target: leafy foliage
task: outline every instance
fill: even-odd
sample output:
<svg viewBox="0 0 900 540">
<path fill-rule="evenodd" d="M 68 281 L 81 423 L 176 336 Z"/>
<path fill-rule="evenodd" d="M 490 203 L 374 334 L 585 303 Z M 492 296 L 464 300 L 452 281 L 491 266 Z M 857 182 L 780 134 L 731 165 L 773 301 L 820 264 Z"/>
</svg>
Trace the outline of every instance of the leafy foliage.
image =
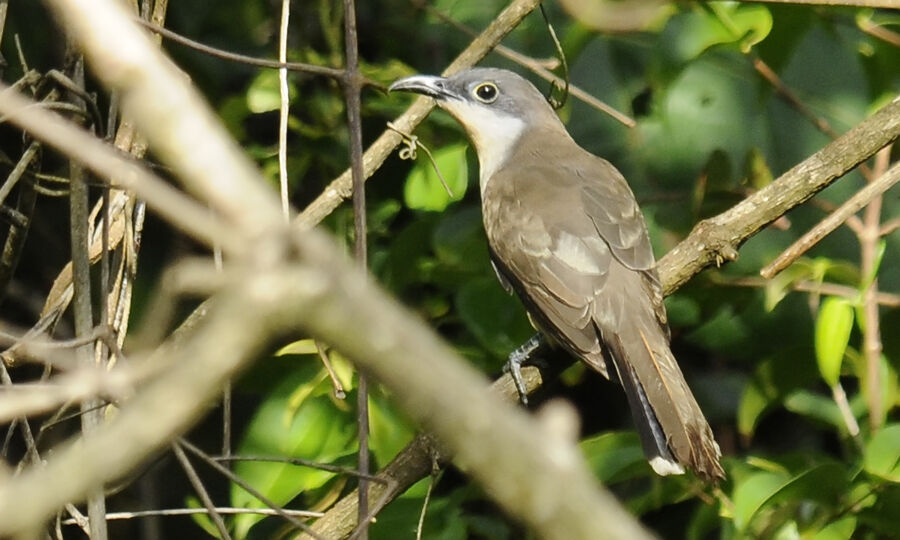
<svg viewBox="0 0 900 540">
<path fill-rule="evenodd" d="M 664 536 L 702 538 L 717 530 L 722 537 L 773 537 L 846 538 L 887 533 L 889 502 L 897 498 L 897 403 L 897 349 L 886 347 L 880 367 L 885 426 L 870 425 L 865 353 L 860 349 L 865 322 L 858 310 L 875 275 L 862 276 L 859 245 L 848 231 L 839 231 L 766 286 L 748 289 L 728 285 L 757 271 L 824 214 L 810 206 L 748 241 L 737 263 L 701 277 L 668 300 L 676 352 L 723 445 L 729 479 L 715 492 L 690 478 L 657 478 L 647 466 L 619 395 L 602 396 L 612 406 L 597 410 L 596 377 L 578 369 L 565 375 L 559 392 L 575 400 L 591 430 L 580 446 L 599 479 Z M 821 117 L 842 132 L 896 91 L 900 79 L 887 60 L 898 52 L 860 29 L 854 18 L 877 19 L 882 13 L 739 4 L 682 5 L 658 12 L 643 30 L 621 35 L 595 33 L 548 5 L 571 65 L 573 83 L 636 117 L 637 127 L 630 131 L 571 97 L 560 113 L 578 141 L 622 168 L 642 204 L 658 254 L 666 251 L 698 220 L 724 210 L 822 146 L 828 140 L 804 115 Z M 434 164 L 421 152 L 413 165 L 391 160 L 371 185 L 371 267 L 377 278 L 473 361 L 494 374 L 505 355 L 530 335 L 521 306 L 501 289 L 489 266 L 475 190 L 466 189 L 478 166 L 455 124 L 438 111 L 418 131 L 419 140 L 431 148 Z M 355 450 L 347 406 L 328 398 L 322 374 L 307 357 L 267 395 L 244 434 L 244 449 L 268 439 L 265 449 L 289 452 L 317 440 L 304 457 L 341 462 Z M 464 39 L 438 20 L 394 4 L 378 19 L 362 16 L 361 30 L 370 29 L 367 74 L 385 82 L 416 71 L 396 59 L 427 72 L 438 72 Z M 292 111 L 296 200 L 304 200 L 344 166 L 342 119 L 332 89 L 310 80 L 297 80 Z M 466 481 L 452 474 L 440 481 L 427 511 L 424 530 L 428 538 L 511 538 L 517 534 Z M 256 465 L 238 470 L 271 496 L 308 498 L 339 477 L 324 473 L 290 473 L 282 466 Z M 373 454 L 383 466 L 412 434 L 388 397 L 377 391 L 372 398 Z M 383 512 L 372 532 L 375 539 L 413 535 L 426 485 L 421 482 Z M 552 54 L 544 26 L 532 17 L 507 39 L 507 45 L 534 56 Z M 469 25 L 483 27 L 502 5 L 497 1 L 468 5 L 438 1 L 433 8 Z M 406 97 L 366 94 L 367 139 L 402 108 Z M 253 115 L 265 115 L 269 85 L 260 74 L 245 87 L 246 113 L 235 125 L 255 144 L 246 127 Z M 801 101 L 803 110 L 789 104 L 757 71 L 760 62 L 768 66 Z M 823 199 L 837 204 L 861 185 L 854 173 L 824 194 Z M 847 297 L 795 291 L 801 283 L 840 285 L 857 291 Z M 900 274 L 882 266 L 877 275 L 880 290 L 897 290 Z M 350 210 L 340 209 L 327 222 L 339 234 L 349 234 Z M 329 58 L 312 42 L 294 47 L 297 58 Z M 895 234 L 884 242 L 883 259 L 896 261 L 899 246 Z M 884 216 L 897 215 L 897 199 L 885 199 Z M 374 37 L 379 27 L 397 30 L 390 40 Z M 496 57 L 488 62 L 524 71 Z M 860 425 L 857 433 L 848 427 L 848 414 Z M 237 489 L 232 502 L 250 504 Z M 451 187 L 448 194 L 434 167 Z M 257 431 L 268 416 L 266 435 Z"/>
<path fill-rule="evenodd" d="M 863 236 L 843 227 L 778 276 L 762 284 L 757 271 L 866 182 L 857 171 L 744 244 L 736 263 L 704 273 L 667 300 L 675 352 L 722 445 L 728 479 L 715 489 L 690 476 L 657 478 L 646 463 L 620 390 L 584 369 L 572 366 L 545 393 L 570 399 L 581 412 L 585 428 L 580 448 L 598 479 L 661 537 L 784 538 L 848 539 L 896 536 L 900 501 L 900 343 L 896 295 L 900 287 L 900 234 L 886 234 L 873 250 L 862 249 Z M 729 208 L 823 146 L 829 139 L 816 122 L 841 133 L 892 98 L 900 88 L 900 49 L 867 29 L 900 33 L 900 20 L 894 11 L 724 2 L 660 4 L 626 31 L 606 33 L 591 9 L 621 2 L 567 2 L 546 5 L 570 64 L 571 83 L 636 119 L 636 128 L 628 129 L 571 94 L 560 113 L 576 141 L 621 168 L 641 203 L 658 256 L 672 248 L 698 221 Z M 450 345 L 490 376 L 497 374 L 506 355 L 533 332 L 520 303 L 501 288 L 490 265 L 479 212 L 477 161 L 458 126 L 444 114 L 436 111 L 415 133 L 433 154 L 434 163 L 421 150 L 415 163 L 391 158 L 368 184 L 370 270 L 376 280 L 429 323 Z M 326 352 L 348 396 L 338 400 L 314 342 L 304 337 L 271 356 L 235 385 L 236 401 L 246 407 L 237 420 L 238 454 L 289 457 L 353 468 L 358 445 L 355 424 L 356 378 L 338 351 Z M 440 72 L 470 37 L 409 2 L 387 0 L 358 5 L 364 75 L 384 84 L 415 71 Z M 170 54 L 206 93 L 226 126 L 276 185 L 278 74 L 229 64 L 169 44 Z M 347 167 L 348 130 L 338 84 L 307 75 L 291 75 L 288 172 L 292 202 L 301 209 Z M 183 0 L 170 6 L 169 27 L 198 40 L 261 56 L 271 56 L 278 13 L 272 2 Z M 425 538 L 518 538 L 523 536 L 464 475 L 450 469 L 435 486 L 423 525 Z M 349 475 L 265 460 L 236 463 L 233 471 L 275 503 L 303 509 L 325 509 L 357 484 Z M 337 2 L 294 2 L 289 59 L 336 67 L 342 64 L 342 23 Z M 417 430 L 377 383 L 370 397 L 372 454 L 377 468 L 388 464 Z M 379 513 L 371 538 L 413 538 L 427 490 L 425 479 Z M 149 230 L 145 244 L 150 253 L 139 274 L 138 291 L 150 291 L 166 259 L 191 251 L 165 230 Z M 409 98 L 364 90 L 364 141 L 371 142 L 407 106 Z M 505 45 L 539 60 L 552 55 L 554 50 L 541 18 L 534 14 L 505 40 Z M 503 1 L 464 2 L 437 0 L 431 8 L 474 28 L 485 28 L 504 5 Z M 227 519 L 235 539 L 283 535 L 275 519 L 243 514 Z M 323 224 L 348 244 L 352 241 L 352 214 L 345 204 Z M 265 506 L 241 487 L 231 486 L 218 494 L 235 507 Z M 900 200 L 890 192 L 882 202 L 881 222 L 899 219 Z M 50 275 L 49 264 L 34 252 L 24 260 L 30 275 Z M 871 317 L 869 288 L 895 295 Z M 484 62 L 524 72 L 528 70 L 494 54 Z M 866 336 L 880 327 L 881 350 L 867 349 Z M 199 526 L 189 523 L 169 536 L 197 535 Z M 151 294 L 137 295 L 135 313 L 143 313 Z M 175 503 L 197 507 L 196 500 L 179 491 Z M 207 534 L 217 535 L 209 519 L 195 519 Z M 195 435 L 217 444 L 218 437 L 201 428 Z M 10 7 L 12 25 L 26 26 Z"/>
</svg>

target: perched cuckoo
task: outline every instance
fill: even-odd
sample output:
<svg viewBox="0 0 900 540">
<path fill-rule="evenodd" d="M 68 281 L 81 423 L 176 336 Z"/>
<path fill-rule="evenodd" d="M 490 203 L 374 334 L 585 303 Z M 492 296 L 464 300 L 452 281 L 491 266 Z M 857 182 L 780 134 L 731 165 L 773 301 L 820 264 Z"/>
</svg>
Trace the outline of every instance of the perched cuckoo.
<svg viewBox="0 0 900 540">
<path fill-rule="evenodd" d="M 624 177 L 613 165 L 581 148 L 571 137 L 545 98 L 531 83 L 514 73 L 502 69 L 474 68 L 447 78 L 419 75 L 397 80 L 389 89 L 425 94 L 461 123 L 475 147 L 479 161 L 483 219 L 492 260 L 500 280 L 509 291 L 517 293 L 541 333 L 608 378 L 610 362 L 625 391 L 646 454 L 653 469 L 660 475 L 683 474 L 685 466 L 709 481 L 724 477 L 719 447 L 669 347 L 669 332 L 660 284 L 644 218 Z M 534 349 L 536 340 L 525 346 Z"/>
</svg>

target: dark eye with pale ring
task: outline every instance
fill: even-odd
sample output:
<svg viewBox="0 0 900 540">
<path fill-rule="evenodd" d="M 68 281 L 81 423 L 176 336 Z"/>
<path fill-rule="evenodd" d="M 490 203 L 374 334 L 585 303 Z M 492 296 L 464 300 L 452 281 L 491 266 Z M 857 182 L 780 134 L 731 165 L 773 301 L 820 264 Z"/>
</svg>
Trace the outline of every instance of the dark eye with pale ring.
<svg viewBox="0 0 900 540">
<path fill-rule="evenodd" d="M 474 96 L 480 101 L 484 103 L 491 103 L 497 99 L 499 92 L 495 84 L 491 83 L 483 83 L 474 88 Z"/>
</svg>

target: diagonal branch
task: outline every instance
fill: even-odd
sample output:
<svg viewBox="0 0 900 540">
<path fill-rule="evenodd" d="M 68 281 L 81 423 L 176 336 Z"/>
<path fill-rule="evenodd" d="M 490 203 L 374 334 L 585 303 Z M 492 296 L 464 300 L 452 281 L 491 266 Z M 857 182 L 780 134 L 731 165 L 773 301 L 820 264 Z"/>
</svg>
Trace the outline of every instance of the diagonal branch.
<svg viewBox="0 0 900 540">
<path fill-rule="evenodd" d="M 900 136 L 900 95 L 887 105 L 840 137 L 782 175 L 774 181 L 725 212 L 697 224 L 689 236 L 659 261 L 657 266 L 666 294 L 670 293 L 706 267 L 736 259 L 739 246 L 768 224 L 810 198 Z"/>
</svg>

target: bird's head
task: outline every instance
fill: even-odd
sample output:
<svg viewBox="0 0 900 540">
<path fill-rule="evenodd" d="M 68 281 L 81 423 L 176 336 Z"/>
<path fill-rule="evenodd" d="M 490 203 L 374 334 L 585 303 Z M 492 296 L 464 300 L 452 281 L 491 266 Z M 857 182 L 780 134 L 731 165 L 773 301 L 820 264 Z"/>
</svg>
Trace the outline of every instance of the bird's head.
<svg viewBox="0 0 900 540">
<path fill-rule="evenodd" d="M 510 71 L 493 68 L 472 68 L 448 77 L 417 75 L 398 80 L 389 87 L 389 91 L 406 91 L 425 95 L 436 100 L 438 106 L 449 112 L 462 125 L 473 142 L 480 161 L 482 179 L 503 164 L 518 141 L 526 132 L 541 129 L 549 129 L 566 133 L 565 129 L 543 95 L 526 79 Z"/>
</svg>

